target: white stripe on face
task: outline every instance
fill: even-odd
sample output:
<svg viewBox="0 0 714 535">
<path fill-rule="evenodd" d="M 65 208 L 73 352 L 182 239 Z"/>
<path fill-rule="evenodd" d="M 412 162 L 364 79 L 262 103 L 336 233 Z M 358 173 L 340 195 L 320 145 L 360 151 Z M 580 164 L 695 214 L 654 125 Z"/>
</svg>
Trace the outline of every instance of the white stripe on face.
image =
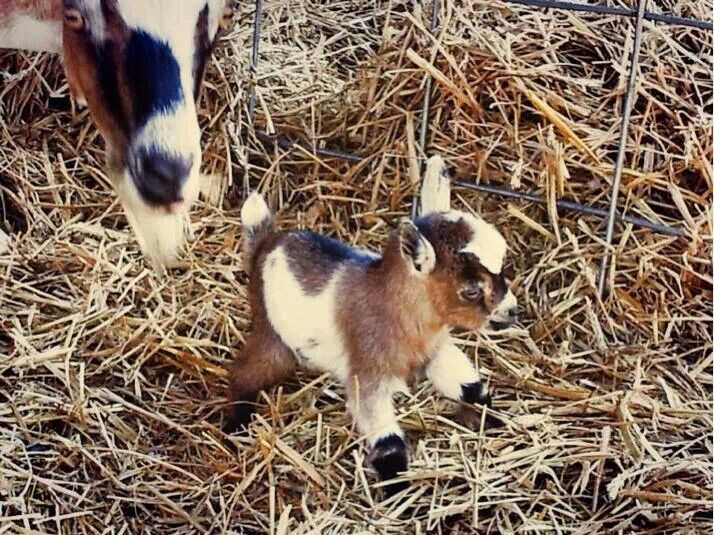
<svg viewBox="0 0 714 535">
<path fill-rule="evenodd" d="M 128 164 L 139 191 L 146 195 L 147 200 L 161 203 L 172 202 L 172 196 L 190 206 L 199 192 L 199 171 L 201 162 L 200 135 L 194 98 L 197 77 L 201 74 L 196 72 L 197 54 L 204 51 L 196 51 L 199 40 L 196 32 L 207 30 L 204 41 L 211 42 L 215 34 L 220 1 L 212 0 L 213 8 L 204 0 L 184 0 L 179 3 L 166 0 L 116 0 L 118 14 L 130 32 L 124 59 L 128 85 L 134 81 L 144 89 L 138 90 L 130 87 L 134 113 L 133 122 L 137 130 L 130 134 Z M 181 176 L 173 176 L 177 171 L 172 172 L 166 177 L 173 184 L 164 184 L 162 174 L 155 176 L 146 169 L 182 168 Z M 142 165 L 142 156 L 155 154 Z M 191 162 L 187 170 L 184 165 L 172 165 L 180 162 Z M 166 191 L 178 191 L 169 195 Z"/>
<path fill-rule="evenodd" d="M 500 274 L 502 270 L 503 264 L 507 250 L 507 244 L 504 238 L 496 228 L 481 218 L 462 211 L 453 210 L 444 216 L 451 221 L 457 221 L 462 220 L 469 226 L 473 233 L 473 237 L 461 250 L 461 252 L 473 253 L 478 259 L 481 265 L 494 275 Z"/>
<path fill-rule="evenodd" d="M 501 302 L 493 311 L 489 317 L 489 320 L 501 323 L 509 323 L 515 319 L 512 315 L 519 305 L 516 297 L 510 289 L 509 289 Z"/>
</svg>

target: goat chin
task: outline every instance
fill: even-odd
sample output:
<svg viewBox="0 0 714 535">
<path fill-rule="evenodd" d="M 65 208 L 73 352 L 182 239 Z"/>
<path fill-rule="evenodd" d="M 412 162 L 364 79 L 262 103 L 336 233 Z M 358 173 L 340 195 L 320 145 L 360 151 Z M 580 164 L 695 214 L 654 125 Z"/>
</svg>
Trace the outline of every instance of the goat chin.
<svg viewBox="0 0 714 535">
<path fill-rule="evenodd" d="M 128 174 L 120 173 L 113 177 L 114 185 L 125 212 L 128 221 L 135 235 L 142 252 L 156 269 L 171 267 L 175 264 L 183 248 L 189 228 L 188 209 L 197 195 L 198 176 L 191 178 L 186 186 L 185 200 L 179 208 L 170 212 L 163 208 L 150 206 L 141 197 L 132 180 Z"/>
</svg>

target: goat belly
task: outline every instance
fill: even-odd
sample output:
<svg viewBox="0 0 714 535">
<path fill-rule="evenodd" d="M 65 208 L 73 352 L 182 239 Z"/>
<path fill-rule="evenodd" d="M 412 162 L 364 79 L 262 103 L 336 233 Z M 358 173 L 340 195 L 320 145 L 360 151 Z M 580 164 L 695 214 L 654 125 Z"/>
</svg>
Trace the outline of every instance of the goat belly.
<svg viewBox="0 0 714 535">
<path fill-rule="evenodd" d="M 299 279 L 291 269 L 289 259 L 283 246 L 278 246 L 266 256 L 263 266 L 263 292 L 268 320 L 275 331 L 285 344 L 292 350 L 299 362 L 308 367 L 330 373 L 336 378 L 342 381 L 346 380 L 348 368 L 344 342 L 336 321 L 338 287 L 340 278 L 340 269 L 333 272 L 325 286 L 316 293 L 308 293 Z"/>
</svg>

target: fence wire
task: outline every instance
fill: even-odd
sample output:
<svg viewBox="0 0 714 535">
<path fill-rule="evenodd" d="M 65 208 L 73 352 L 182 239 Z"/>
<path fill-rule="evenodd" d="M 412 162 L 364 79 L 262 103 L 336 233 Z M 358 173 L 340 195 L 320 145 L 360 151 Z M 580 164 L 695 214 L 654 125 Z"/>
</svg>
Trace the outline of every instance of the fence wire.
<svg viewBox="0 0 714 535">
<path fill-rule="evenodd" d="M 508 3 L 551 9 L 593 13 L 635 18 L 634 45 L 629 64 L 627 89 L 624 95 L 619 145 L 612 179 L 608 210 L 566 200 L 556 200 L 556 207 L 562 210 L 570 210 L 600 217 L 605 220 L 605 249 L 601 262 L 598 278 L 598 294 L 601 299 L 605 291 L 608 270 L 610 263 L 615 221 L 620 221 L 671 236 L 686 237 L 687 233 L 680 227 L 655 223 L 643 218 L 622 214 L 616 209 L 626 148 L 630 117 L 637 79 L 637 69 L 643 24 L 644 20 L 676 26 L 683 26 L 712 31 L 714 26 L 713 22 L 646 11 L 647 0 L 638 0 L 638 9 L 554 0 L 501 0 Z M 357 162 L 363 161 L 363 156 L 342 151 L 317 147 L 292 141 L 278 134 L 273 135 L 254 130 L 257 139 L 263 143 L 276 145 L 285 150 L 295 150 Z M 263 0 L 255 0 L 255 9 L 250 68 L 252 78 L 247 107 L 249 123 L 252 128 L 255 109 L 257 76 L 260 36 L 260 22 Z M 485 193 L 546 205 L 548 200 L 540 196 L 503 187 L 459 181 L 453 181 L 454 186 L 477 190 Z M 419 145 L 421 156 L 425 155 L 431 97 L 431 78 L 427 73 L 420 117 Z M 439 0 L 432 0 L 430 31 L 434 34 L 439 22 Z M 416 215 L 418 198 L 415 194 L 411 208 L 412 218 Z M 244 193 L 248 192 L 248 172 L 246 168 L 244 183 Z"/>
</svg>

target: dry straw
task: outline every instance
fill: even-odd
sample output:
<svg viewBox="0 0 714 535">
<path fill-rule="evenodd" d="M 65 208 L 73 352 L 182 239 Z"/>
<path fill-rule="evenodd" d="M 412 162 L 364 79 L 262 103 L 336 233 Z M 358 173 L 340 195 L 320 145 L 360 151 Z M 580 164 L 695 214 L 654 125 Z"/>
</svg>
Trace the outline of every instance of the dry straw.
<svg viewBox="0 0 714 535">
<path fill-rule="evenodd" d="M 638 83 L 619 197 L 628 214 L 667 224 L 682 223 L 687 237 L 673 237 L 618 223 L 608 281 L 614 292 L 602 303 L 594 284 L 602 251 L 601 218 L 556 209 L 561 197 L 601 206 L 607 201 L 633 31 L 631 19 L 478 1 L 444 3 L 433 40 L 428 34 L 429 16 L 414 2 L 324 2 L 269 0 L 264 3 L 255 105 L 257 129 L 283 133 L 292 141 L 364 155 L 359 163 L 259 141 L 246 127 L 252 6 L 241 2 L 234 31 L 224 37 L 210 67 L 200 113 L 205 151 L 205 200 L 193 211 L 193 237 L 182 265 L 165 276 L 153 273 L 144 262 L 102 170 L 102 144 L 85 111 L 72 111 L 57 57 L 17 52 L 0 53 L 0 225 L 13 234 L 0 264 L 0 532 L 127 533 L 133 532 L 346 533 L 705 532 L 712 528 L 712 308 L 711 229 L 712 160 L 712 33 L 644 21 Z M 343 390 L 327 377 L 306 373 L 266 397 L 248 437 L 227 436 L 221 432 L 223 366 L 245 339 L 250 319 L 240 254 L 239 200 L 246 165 L 251 186 L 265 193 L 284 227 L 308 227 L 362 245 L 380 246 L 391 224 L 409 213 L 419 158 L 418 131 L 426 74 L 433 79 L 427 150 L 442 152 L 458 180 L 508 186 L 546 197 L 547 206 L 460 190 L 456 203 L 483 213 L 503 230 L 511 247 L 511 267 L 525 312 L 520 326 L 497 336 L 463 335 L 463 347 L 478 361 L 493 390 L 500 428 L 472 431 L 454 417 L 454 408 L 418 381 L 399 409 L 411 443 L 411 490 L 405 503 L 382 503 L 361 441 L 345 411 Z M 661 7 L 668 13 L 705 19 L 711 15 L 707 1 L 673 1 Z"/>
</svg>

